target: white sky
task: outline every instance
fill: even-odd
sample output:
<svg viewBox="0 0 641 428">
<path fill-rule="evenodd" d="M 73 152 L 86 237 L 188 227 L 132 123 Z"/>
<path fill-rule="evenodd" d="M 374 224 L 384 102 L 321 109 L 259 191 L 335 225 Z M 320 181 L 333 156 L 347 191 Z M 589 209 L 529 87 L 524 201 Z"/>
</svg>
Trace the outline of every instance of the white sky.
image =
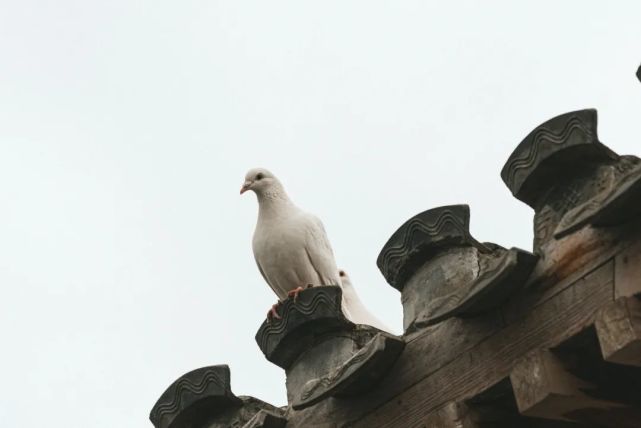
<svg viewBox="0 0 641 428">
<path fill-rule="evenodd" d="M 629 1 L 606 7 L 587 1 L 474 2 L 378 1 L 177 1 L 0 0 L 0 338 L 0 424 L 5 427 L 149 427 L 148 413 L 161 392 L 181 374 L 204 365 L 229 363 L 234 393 L 255 396 L 281 406 L 285 401 L 283 372 L 265 360 L 253 337 L 275 297 L 256 269 L 250 246 L 258 206 L 253 195 L 237 195 L 247 168 L 265 166 L 279 175 L 296 204 L 324 219 L 339 265 L 349 272 L 364 301 L 382 320 L 401 331 L 400 295 L 387 285 L 374 264 L 380 248 L 400 224 L 419 211 L 445 204 L 468 203 L 472 206 L 472 232 L 478 239 L 531 250 L 531 209 L 511 197 L 498 172 L 516 144 L 536 125 L 557 114 L 588 107 L 599 108 L 601 140 L 618 152 L 641 154 L 641 84 L 633 76 L 641 60 L 641 3 Z"/>
</svg>

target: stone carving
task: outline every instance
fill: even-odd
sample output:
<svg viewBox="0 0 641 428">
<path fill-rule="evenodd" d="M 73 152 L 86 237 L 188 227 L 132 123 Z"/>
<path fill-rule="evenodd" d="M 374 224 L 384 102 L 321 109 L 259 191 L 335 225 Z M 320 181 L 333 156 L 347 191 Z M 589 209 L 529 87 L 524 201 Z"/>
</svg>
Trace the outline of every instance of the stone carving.
<svg viewBox="0 0 641 428">
<path fill-rule="evenodd" d="M 413 217 L 403 224 L 390 238 L 379 255 L 377 261 L 377 265 L 389 284 L 401 291 L 405 281 L 422 262 L 426 254 L 446 246 L 471 244 L 484 252 L 490 251 L 472 238 L 469 232 L 469 222 L 470 214 L 468 205 L 451 205 L 425 211 Z"/>
<path fill-rule="evenodd" d="M 586 163 L 593 161 L 616 160 L 618 156 L 598 141 L 597 134 L 596 110 L 589 109 L 568 113 L 554 118 L 535 128 L 517 147 L 507 161 L 501 173 L 502 178 L 515 197 L 533 207 L 542 195 L 549 190 L 551 184 L 558 182 L 560 176 L 572 176 L 576 169 Z"/>
<path fill-rule="evenodd" d="M 597 110 L 588 109 L 560 115 L 535 128 L 517 147 L 506 163 L 501 173 L 502 178 L 515 197 L 525 202 L 535 210 L 534 229 L 535 233 L 534 244 L 536 251 L 553 238 L 560 239 L 590 224 L 595 227 L 610 226 L 626 222 L 641 213 L 641 164 L 638 158 L 631 156 L 619 156 L 600 142 L 597 133 Z"/>
<path fill-rule="evenodd" d="M 270 322 L 263 323 L 256 335 L 256 341 L 268 360 L 282 368 L 287 369 L 303 350 L 309 348 L 315 338 L 329 332 L 336 331 L 352 325 L 343 315 L 341 309 L 341 291 L 339 286 L 326 286 L 324 287 L 315 287 L 300 293 L 296 301 L 292 299 L 286 299 L 281 306 L 282 319 L 275 319 Z M 314 331 L 314 335 L 309 335 L 310 331 Z"/>
<path fill-rule="evenodd" d="M 370 326 L 354 324 L 345 318 L 341 309 L 342 289 L 336 286 L 318 286 L 301 291 L 296 300 L 286 299 L 281 307 L 282 319 L 263 323 L 256 336 L 256 341 L 268 360 L 286 370 L 288 402 L 297 409 L 308 407 L 328 397 L 346 395 L 369 388 L 383 378 L 400 354 L 404 344 L 402 340 Z"/>
<path fill-rule="evenodd" d="M 320 379 L 312 379 L 306 383 L 299 397 L 293 404 L 293 408 L 297 410 L 308 407 L 330 396 L 341 397 L 362 393 L 374 385 L 385 373 L 396 359 L 404 347 L 404 343 L 401 339 L 386 333 L 381 332 L 345 362 Z"/>
<path fill-rule="evenodd" d="M 158 400 L 152 409 L 150 415 L 150 420 L 156 428 L 178 428 L 189 427 L 196 428 L 241 427 L 263 408 L 280 414 L 279 409 L 252 397 L 236 397 L 230 389 L 230 371 L 228 365 L 218 365 L 200 368 L 185 374 L 171 384 Z"/>
<path fill-rule="evenodd" d="M 222 409 L 241 405 L 242 401 L 232 393 L 230 387 L 230 374 L 229 367 L 225 365 L 214 366 L 201 368 L 187 373 L 173 383 L 161 396 L 150 413 L 150 419 L 156 428 L 162 428 L 180 425 L 178 419 L 198 420 L 202 419 L 205 405 L 218 407 Z"/>
<path fill-rule="evenodd" d="M 407 332 L 434 324 L 454 316 L 464 317 L 476 315 L 494 309 L 524 285 L 537 260 L 535 256 L 525 251 L 514 248 L 508 250 L 491 243 L 479 243 L 469 233 L 469 208 L 465 204 L 435 208 L 419 214 L 406 222 L 391 237 L 379 255 L 378 266 L 390 284 L 401 291 L 404 310 L 404 327 Z"/>
<path fill-rule="evenodd" d="M 563 217 L 556 228 L 554 236 L 558 239 L 576 231 L 588 224 L 598 227 L 618 225 L 641 213 L 641 164 L 638 158 L 623 155 L 620 162 L 609 168 L 604 168 L 601 175 L 604 186 L 594 197 L 570 210 Z"/>
</svg>

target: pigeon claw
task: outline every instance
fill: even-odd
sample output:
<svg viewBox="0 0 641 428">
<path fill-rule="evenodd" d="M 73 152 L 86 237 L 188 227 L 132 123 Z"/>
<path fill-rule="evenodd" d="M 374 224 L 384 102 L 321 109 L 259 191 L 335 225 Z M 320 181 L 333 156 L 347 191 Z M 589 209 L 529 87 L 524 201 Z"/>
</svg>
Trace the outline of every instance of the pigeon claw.
<svg viewBox="0 0 641 428">
<path fill-rule="evenodd" d="M 269 323 L 275 319 L 282 319 L 282 317 L 278 314 L 277 309 L 280 303 L 281 302 L 278 303 L 273 305 L 270 309 L 267 314 L 267 322 Z"/>
<path fill-rule="evenodd" d="M 288 297 L 291 298 L 293 297 L 293 301 L 296 302 L 297 299 L 300 292 L 305 290 L 306 289 L 313 287 L 313 285 L 311 284 L 305 284 L 307 285 L 303 288 L 302 286 L 297 287 L 297 288 L 292 290 L 288 292 Z"/>
<path fill-rule="evenodd" d="M 295 303 L 297 299 L 300 292 L 304 290 L 304 288 L 299 286 L 299 287 L 288 292 L 288 297 L 291 298 L 292 298 L 292 296 Z"/>
</svg>

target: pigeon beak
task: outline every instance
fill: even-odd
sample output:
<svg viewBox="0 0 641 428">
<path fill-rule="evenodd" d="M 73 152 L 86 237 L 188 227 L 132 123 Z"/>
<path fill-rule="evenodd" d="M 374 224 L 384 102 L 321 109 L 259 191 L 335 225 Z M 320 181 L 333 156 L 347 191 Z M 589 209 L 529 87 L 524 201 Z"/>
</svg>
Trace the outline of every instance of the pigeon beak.
<svg viewBox="0 0 641 428">
<path fill-rule="evenodd" d="M 247 191 L 250 187 L 252 183 L 253 182 L 247 181 L 245 181 L 242 186 L 240 190 L 240 195 L 241 195 Z"/>
</svg>

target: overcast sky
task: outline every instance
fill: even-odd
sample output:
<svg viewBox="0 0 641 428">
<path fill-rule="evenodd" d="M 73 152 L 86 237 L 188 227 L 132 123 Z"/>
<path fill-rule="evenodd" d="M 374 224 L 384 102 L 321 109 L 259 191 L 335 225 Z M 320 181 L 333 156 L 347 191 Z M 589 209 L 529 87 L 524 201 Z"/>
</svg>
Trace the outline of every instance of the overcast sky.
<svg viewBox="0 0 641 428">
<path fill-rule="evenodd" d="M 634 74 L 641 60 L 641 2 L 627 1 L 606 8 L 589 1 L 559 2 L 296 1 L 0 0 L 0 402 L 0 424 L 4 427 L 149 427 L 148 414 L 159 395 L 181 374 L 201 366 L 225 363 L 231 365 L 233 391 L 281 405 L 286 404 L 283 371 L 265 360 L 253 338 L 275 296 L 258 273 L 250 246 L 258 208 L 253 194 L 238 195 L 246 169 L 265 166 L 281 178 L 294 202 L 323 219 L 340 267 L 346 268 L 363 300 L 377 316 L 400 332 L 402 316 L 399 293 L 387 285 L 374 262 L 387 238 L 409 217 L 428 208 L 455 203 L 471 204 L 471 230 L 477 239 L 531 250 L 532 210 L 512 197 L 498 174 L 516 144 L 536 125 L 560 113 L 590 107 L 598 108 L 601 140 L 620 153 L 641 154 L 641 86 Z"/>
</svg>

